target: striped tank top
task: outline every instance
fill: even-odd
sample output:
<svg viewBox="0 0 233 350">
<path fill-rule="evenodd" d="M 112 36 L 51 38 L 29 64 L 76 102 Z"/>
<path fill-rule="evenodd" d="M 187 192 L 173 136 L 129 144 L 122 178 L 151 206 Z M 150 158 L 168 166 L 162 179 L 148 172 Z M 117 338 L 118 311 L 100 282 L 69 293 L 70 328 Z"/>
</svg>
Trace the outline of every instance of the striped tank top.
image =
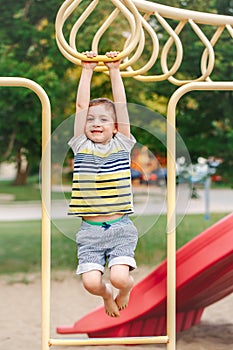
<svg viewBox="0 0 233 350">
<path fill-rule="evenodd" d="M 90 140 L 84 135 L 77 138 L 73 138 L 68 142 L 74 153 L 74 164 L 72 192 L 68 215 L 81 216 L 87 216 L 110 215 L 118 213 L 123 214 L 129 214 L 133 212 L 133 207 L 131 183 L 130 160 L 130 152 L 136 141 L 132 135 L 130 139 L 118 132 L 109 143 L 104 145 L 95 143 Z"/>
</svg>

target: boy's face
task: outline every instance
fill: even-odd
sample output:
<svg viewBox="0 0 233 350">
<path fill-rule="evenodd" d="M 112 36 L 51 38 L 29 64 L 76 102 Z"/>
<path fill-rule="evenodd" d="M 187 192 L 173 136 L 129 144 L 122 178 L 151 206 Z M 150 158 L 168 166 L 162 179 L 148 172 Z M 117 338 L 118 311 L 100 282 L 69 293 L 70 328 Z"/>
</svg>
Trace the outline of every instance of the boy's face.
<svg viewBox="0 0 233 350">
<path fill-rule="evenodd" d="M 103 104 L 98 104 L 100 105 L 92 106 L 89 108 L 86 122 L 85 131 L 86 136 L 91 140 L 96 143 L 106 144 L 110 141 L 113 136 L 117 131 L 116 126 L 114 119 L 114 115 L 111 109 L 107 107 Z"/>
</svg>

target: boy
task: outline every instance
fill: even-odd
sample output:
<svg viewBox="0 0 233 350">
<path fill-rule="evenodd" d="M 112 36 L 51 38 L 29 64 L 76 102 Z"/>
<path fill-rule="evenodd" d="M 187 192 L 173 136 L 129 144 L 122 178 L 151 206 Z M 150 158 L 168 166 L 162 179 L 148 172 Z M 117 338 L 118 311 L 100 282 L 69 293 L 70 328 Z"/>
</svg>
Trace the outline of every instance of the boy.
<svg viewBox="0 0 233 350">
<path fill-rule="evenodd" d="M 110 100 L 101 98 L 90 101 L 90 88 L 93 71 L 97 64 L 96 62 L 86 62 L 82 61 L 82 72 L 77 93 L 75 122 L 74 127 L 74 136 L 69 143 L 75 155 L 72 194 L 70 205 L 69 214 L 82 217 L 82 223 L 77 236 L 78 257 L 79 263 L 77 274 L 81 274 L 84 287 L 92 294 L 103 297 L 106 313 L 112 317 L 120 317 L 119 311 L 127 307 L 130 293 L 134 281 L 129 271 L 137 267 L 134 258 L 134 251 L 136 247 L 138 234 L 135 227 L 127 215 L 133 212 L 130 171 L 130 152 L 136 140 L 130 135 L 130 127 L 124 87 L 120 74 L 119 61 L 106 63 L 111 80 L 114 103 Z M 112 287 L 101 279 L 107 259 L 110 272 L 110 280 L 112 285 L 119 290 L 114 301 Z M 118 53 L 114 51 L 105 54 L 109 57 L 116 57 Z M 92 52 L 85 52 L 88 58 L 96 55 Z"/>
</svg>

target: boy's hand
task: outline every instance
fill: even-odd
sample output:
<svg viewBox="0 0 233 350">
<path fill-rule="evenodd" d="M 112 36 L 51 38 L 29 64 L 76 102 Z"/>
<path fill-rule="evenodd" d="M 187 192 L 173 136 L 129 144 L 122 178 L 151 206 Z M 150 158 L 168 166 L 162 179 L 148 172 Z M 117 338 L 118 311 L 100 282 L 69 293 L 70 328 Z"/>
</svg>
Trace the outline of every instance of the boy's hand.
<svg viewBox="0 0 233 350">
<path fill-rule="evenodd" d="M 90 62 L 83 60 L 82 63 L 82 67 L 85 68 L 93 70 L 96 66 L 97 66 L 98 62 Z M 86 51 L 82 53 L 88 57 L 86 58 L 92 58 L 97 56 L 97 53 L 93 51 Z"/>
<path fill-rule="evenodd" d="M 119 69 L 120 64 L 120 60 L 115 61 L 111 62 L 107 62 L 103 63 L 108 67 L 109 71 L 111 69 L 117 69 L 115 68 Z M 111 52 L 106 52 L 106 56 L 110 58 L 113 58 L 118 57 L 116 56 L 120 53 L 117 51 L 109 51 Z"/>
</svg>

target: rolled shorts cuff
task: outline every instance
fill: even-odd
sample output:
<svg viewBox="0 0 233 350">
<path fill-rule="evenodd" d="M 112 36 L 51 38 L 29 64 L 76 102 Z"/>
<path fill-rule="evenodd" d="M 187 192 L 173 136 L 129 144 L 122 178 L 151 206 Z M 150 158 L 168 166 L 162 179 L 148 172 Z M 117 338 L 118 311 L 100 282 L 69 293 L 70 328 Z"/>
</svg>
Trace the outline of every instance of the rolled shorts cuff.
<svg viewBox="0 0 233 350">
<path fill-rule="evenodd" d="M 134 258 L 126 256 L 120 256 L 112 259 L 111 260 L 108 265 L 109 269 L 110 268 L 114 265 L 128 265 L 131 271 L 136 268 L 137 268 L 136 262 Z"/>
<path fill-rule="evenodd" d="M 104 267 L 102 265 L 95 263 L 86 263 L 78 265 L 78 267 L 76 271 L 76 274 L 79 275 L 84 273 L 87 272 L 95 270 L 97 270 L 101 271 L 102 274 L 104 271 Z"/>
</svg>

